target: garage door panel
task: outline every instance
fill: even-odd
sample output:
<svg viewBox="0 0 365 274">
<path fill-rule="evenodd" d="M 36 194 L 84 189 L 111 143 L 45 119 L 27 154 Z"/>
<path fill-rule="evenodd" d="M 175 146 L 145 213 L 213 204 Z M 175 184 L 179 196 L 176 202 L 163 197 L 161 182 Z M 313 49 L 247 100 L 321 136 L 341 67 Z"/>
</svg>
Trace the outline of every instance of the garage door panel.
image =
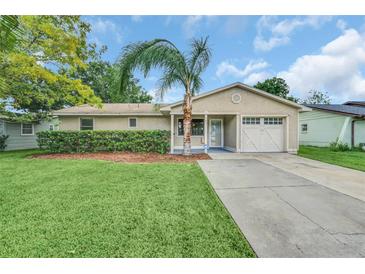
<svg viewBox="0 0 365 274">
<path fill-rule="evenodd" d="M 264 130 L 262 131 L 261 138 L 261 147 L 263 152 L 274 152 L 283 151 L 283 127 L 281 126 L 273 126 L 275 127 L 269 126 L 264 126 Z"/>
<path fill-rule="evenodd" d="M 242 120 L 241 145 L 242 143 L 241 151 L 246 152 L 280 152 L 284 151 L 284 128 L 282 118 L 276 118 L 278 117 L 270 118 L 250 118 L 250 119 L 243 117 Z M 252 124 L 252 120 L 254 120 L 256 124 Z"/>
<path fill-rule="evenodd" d="M 260 149 L 260 135 L 258 129 L 257 131 L 257 127 L 248 126 L 242 131 L 243 137 L 243 142 L 244 142 L 243 146 L 244 146 L 246 151 L 249 152 L 258 152 Z"/>
</svg>

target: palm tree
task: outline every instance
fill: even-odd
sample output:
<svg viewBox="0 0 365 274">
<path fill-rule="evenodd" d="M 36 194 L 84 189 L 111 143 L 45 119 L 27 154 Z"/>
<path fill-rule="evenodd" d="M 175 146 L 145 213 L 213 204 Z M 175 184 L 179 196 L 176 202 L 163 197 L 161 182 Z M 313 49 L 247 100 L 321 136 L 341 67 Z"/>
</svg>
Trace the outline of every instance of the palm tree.
<svg viewBox="0 0 365 274">
<path fill-rule="evenodd" d="M 183 140 L 184 146 L 183 155 L 191 155 L 192 103 L 192 97 L 198 93 L 203 83 L 201 76 L 209 63 L 211 55 L 211 51 L 208 45 L 208 37 L 199 39 L 193 39 L 191 43 L 191 48 L 190 52 L 186 53 L 181 52 L 173 43 L 165 39 L 156 39 L 149 41 L 133 43 L 128 45 L 124 48 L 120 61 L 120 78 L 121 76 L 120 93 L 125 89 L 131 74 L 135 69 L 139 69 L 146 77 L 151 69 L 162 69 L 162 75 L 158 83 L 158 90 L 162 96 L 172 87 L 178 85 L 182 86 L 185 91 L 183 106 L 183 126 L 184 136 Z"/>
<path fill-rule="evenodd" d="M 22 37 L 24 34 L 23 30 L 20 25 L 19 17 L 10 15 L 0 15 L 0 93 L 6 89 L 7 87 L 4 76 L 1 72 L 2 72 L 2 67 L 5 63 L 4 59 L 6 53 L 12 51 L 15 47 L 17 42 L 22 39 Z"/>
<path fill-rule="evenodd" d="M 1 15 L 0 18 L 0 52 L 2 53 L 6 51 L 9 51 L 14 48 L 15 45 L 17 41 L 21 39 L 23 34 L 23 30 L 21 29 L 19 20 L 18 16 Z"/>
</svg>

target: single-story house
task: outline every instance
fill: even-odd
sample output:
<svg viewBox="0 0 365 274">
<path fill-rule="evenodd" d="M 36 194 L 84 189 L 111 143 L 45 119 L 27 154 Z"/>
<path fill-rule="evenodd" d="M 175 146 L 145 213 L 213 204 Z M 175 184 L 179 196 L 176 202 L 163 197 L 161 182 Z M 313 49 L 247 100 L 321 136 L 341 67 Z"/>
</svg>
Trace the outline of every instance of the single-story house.
<svg viewBox="0 0 365 274">
<path fill-rule="evenodd" d="M 0 115 L 0 135 L 7 135 L 8 137 L 5 142 L 6 146 L 4 151 L 11 150 L 30 149 L 34 148 L 38 148 L 36 133 L 40 131 L 49 130 L 56 130 L 58 126 L 58 122 L 56 119 L 39 121 L 29 122 L 21 122 L 15 121 L 4 115 Z"/>
<path fill-rule="evenodd" d="M 352 147 L 354 146 L 358 146 L 363 143 L 365 144 L 365 102 L 352 101 L 341 104 L 317 104 L 305 105 L 313 110 L 310 112 L 300 113 L 300 134 L 299 136 L 300 144 L 304 145 L 321 146 L 329 146 L 331 142 L 338 142 L 345 143 Z"/>
<path fill-rule="evenodd" d="M 192 149 L 203 149 L 206 153 L 209 148 L 219 148 L 234 152 L 285 152 L 296 153 L 298 148 L 298 128 L 299 112 L 311 110 L 304 106 L 241 83 L 234 83 L 194 97 L 193 99 L 192 144 Z M 86 105 L 72 107 L 53 112 L 59 119 L 60 130 L 130 130 L 137 129 L 141 130 L 158 129 L 171 131 L 171 154 L 183 148 L 183 122 L 182 101 L 167 105 L 141 104 L 103 104 L 102 109 Z"/>
</svg>

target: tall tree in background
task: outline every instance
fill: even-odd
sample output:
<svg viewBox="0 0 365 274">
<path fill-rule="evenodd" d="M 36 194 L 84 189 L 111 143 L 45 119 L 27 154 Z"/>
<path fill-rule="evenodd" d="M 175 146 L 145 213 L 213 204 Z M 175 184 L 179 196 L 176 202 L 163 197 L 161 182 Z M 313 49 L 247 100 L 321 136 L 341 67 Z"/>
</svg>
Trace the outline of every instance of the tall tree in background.
<svg viewBox="0 0 365 274">
<path fill-rule="evenodd" d="M 86 62 L 89 56 L 89 50 L 86 38 L 87 34 L 90 30 L 90 26 L 81 20 L 79 16 L 17 16 L 18 28 L 22 29 L 22 38 L 13 43 L 10 50 L 4 51 L 0 66 L 0 74 L 7 88 L 0 90 L 0 98 L 4 104 L 3 108 L 9 108 L 27 113 L 36 113 L 40 116 L 45 115 L 50 111 L 68 105 L 87 103 L 94 105 L 101 103 L 101 99 L 94 95 L 93 90 L 79 79 L 70 79 L 68 74 L 81 68 L 86 68 Z M 3 25 L 1 25 L 1 33 L 4 33 Z"/>
<path fill-rule="evenodd" d="M 263 90 L 277 96 L 296 102 L 300 101 L 299 100 L 290 95 L 289 96 L 290 89 L 288 85 L 283 78 L 274 77 L 261 82 L 259 82 L 253 87 L 258 89 Z"/>
<path fill-rule="evenodd" d="M 303 100 L 302 103 L 305 104 L 329 104 L 331 103 L 331 99 L 329 98 L 328 93 L 319 91 L 317 90 L 310 90 L 309 93 L 308 97 Z"/>
<path fill-rule="evenodd" d="M 81 79 L 83 83 L 91 87 L 96 96 L 100 97 L 104 103 L 150 103 L 153 99 L 142 86 L 139 85 L 139 81 L 131 75 L 125 88 L 122 92 L 119 91 L 120 87 L 120 72 L 118 64 L 111 64 L 109 62 L 102 59 L 103 54 L 107 51 L 107 47 L 105 46 L 98 50 L 95 44 L 90 45 L 89 57 L 86 67 L 81 67 L 69 74 L 69 77 L 76 79 Z"/>
<path fill-rule="evenodd" d="M 18 16 L 11 16 L 5 15 L 0 17 L 0 64 L 4 63 L 6 54 L 15 48 L 16 42 L 22 39 L 23 35 L 23 31 L 20 27 L 20 22 L 19 24 Z M 0 95 L 7 87 L 5 79 L 6 79 L 4 73 L 0 69 Z M 0 108 L 1 110 L 1 105 Z"/>
<path fill-rule="evenodd" d="M 191 45 L 191 51 L 187 53 L 182 52 L 171 42 L 165 39 L 155 39 L 150 41 L 133 43 L 124 48 L 120 62 L 120 93 L 124 91 L 132 73 L 136 69 L 140 69 L 146 78 L 151 69 L 157 68 L 162 70 L 162 76 L 159 81 L 159 89 L 161 96 L 172 87 L 176 85 L 182 86 L 185 92 L 183 104 L 184 155 L 191 155 L 191 149 L 192 100 L 192 97 L 199 92 L 203 82 L 201 76 L 209 63 L 211 55 L 211 51 L 208 45 L 208 38 L 203 39 L 193 39 Z"/>
</svg>

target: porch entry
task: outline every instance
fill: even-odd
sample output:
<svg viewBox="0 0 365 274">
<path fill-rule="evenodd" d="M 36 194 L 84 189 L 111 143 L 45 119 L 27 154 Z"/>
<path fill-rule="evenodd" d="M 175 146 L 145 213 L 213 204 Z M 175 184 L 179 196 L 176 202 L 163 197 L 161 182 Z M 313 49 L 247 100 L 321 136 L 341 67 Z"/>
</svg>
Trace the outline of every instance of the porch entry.
<svg viewBox="0 0 365 274">
<path fill-rule="evenodd" d="M 209 147 L 214 147 L 212 148 L 219 147 L 223 147 L 223 119 L 210 119 L 209 122 Z"/>
</svg>

